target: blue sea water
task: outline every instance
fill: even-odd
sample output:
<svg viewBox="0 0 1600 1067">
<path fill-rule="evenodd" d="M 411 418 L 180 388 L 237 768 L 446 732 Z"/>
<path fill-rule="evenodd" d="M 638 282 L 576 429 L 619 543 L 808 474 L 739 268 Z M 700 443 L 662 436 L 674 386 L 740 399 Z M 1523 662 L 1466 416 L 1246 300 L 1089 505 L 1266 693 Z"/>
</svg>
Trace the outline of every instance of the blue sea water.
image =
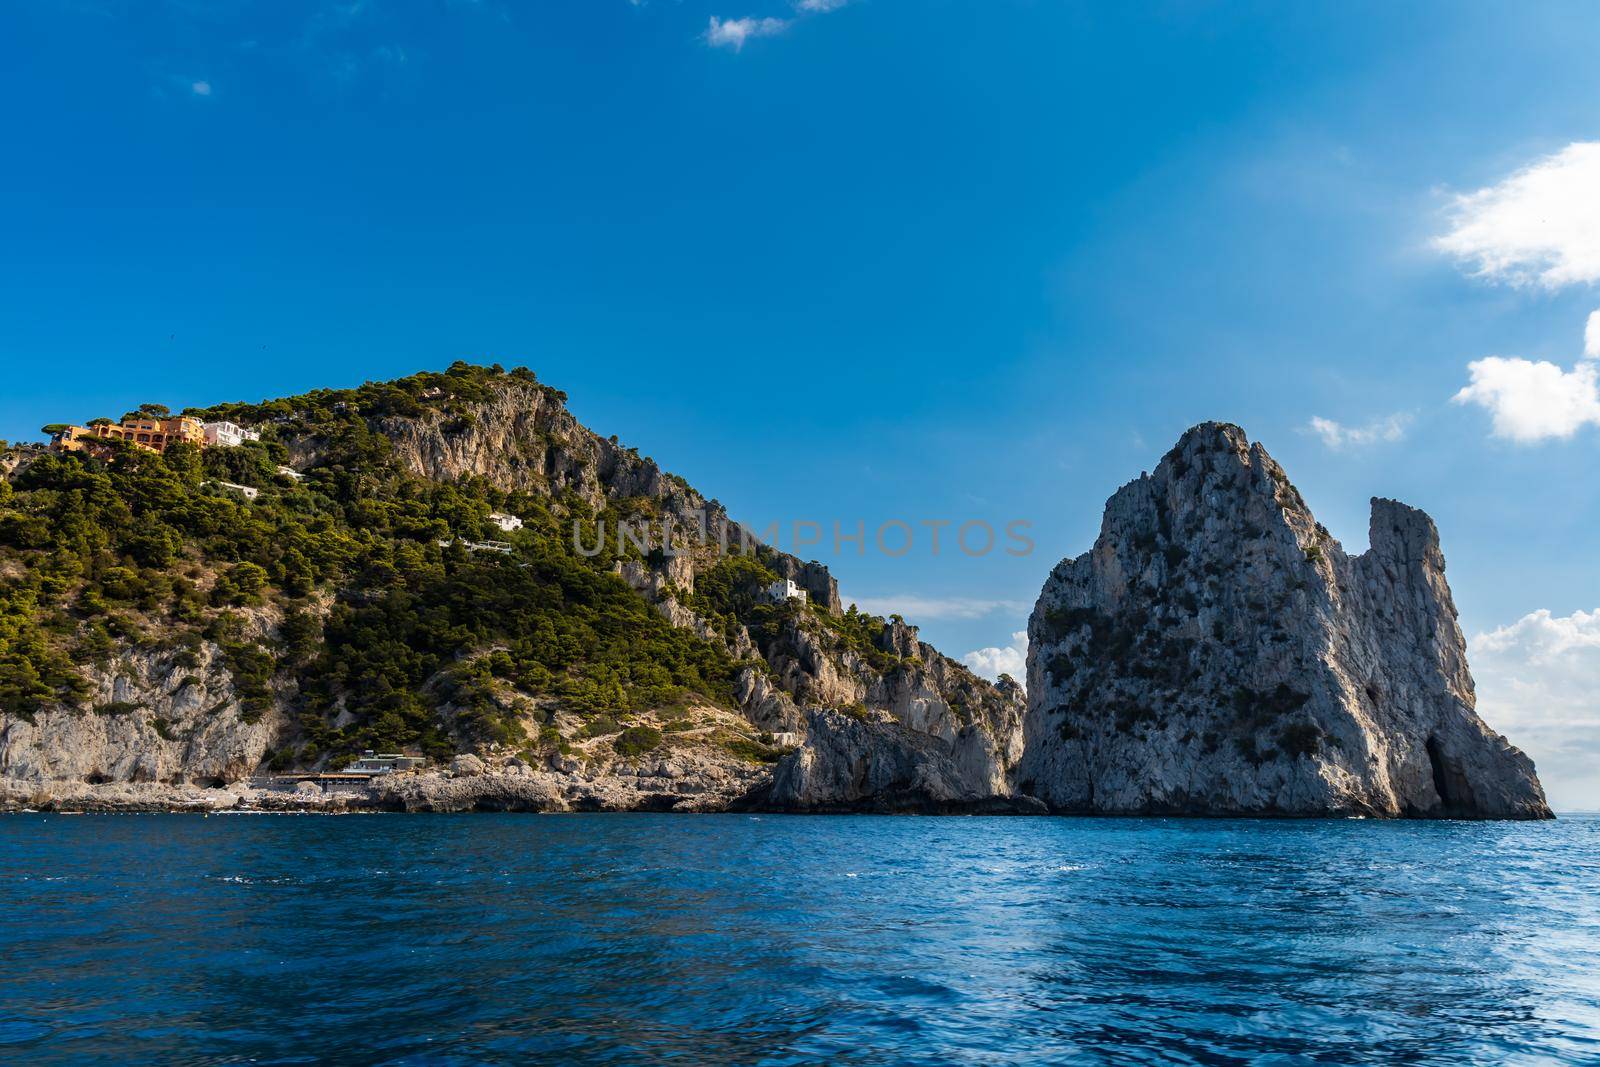
<svg viewBox="0 0 1600 1067">
<path fill-rule="evenodd" d="M 976 1063 L 1447 1063 L 1600 1061 L 1600 819 L 1579 816 L 1542 824 L 630 815 L 68 816 L 0 817 L 0 1063 L 521 1063 L 525 1062 Z"/>
</svg>

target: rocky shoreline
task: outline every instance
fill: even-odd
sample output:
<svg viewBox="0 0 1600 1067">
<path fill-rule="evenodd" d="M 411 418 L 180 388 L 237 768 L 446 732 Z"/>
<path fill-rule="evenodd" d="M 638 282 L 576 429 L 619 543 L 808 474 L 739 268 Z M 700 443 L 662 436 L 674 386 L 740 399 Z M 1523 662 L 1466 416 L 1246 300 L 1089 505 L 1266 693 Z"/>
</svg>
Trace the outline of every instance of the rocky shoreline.
<svg viewBox="0 0 1600 1067">
<path fill-rule="evenodd" d="M 688 797 L 670 792 L 630 791 L 613 788 L 565 792 L 547 780 L 502 774 L 483 775 L 464 780 L 437 773 L 404 774 L 359 791 L 329 791 L 256 787 L 247 781 L 220 787 L 155 783 L 0 782 L 0 814 L 47 812 L 81 814 L 202 814 L 225 813 L 306 814 L 519 812 L 544 814 L 650 812 L 688 814 L 732 813 L 799 814 L 1046 815 L 1048 807 L 1032 797 L 991 797 L 973 800 L 936 802 L 923 798 L 875 798 L 869 803 L 808 808 L 774 804 L 765 790 L 730 798 Z"/>
<path fill-rule="evenodd" d="M 375 789 L 362 793 L 313 794 L 291 790 L 259 789 L 243 782 L 224 787 L 154 783 L 90 783 L 63 781 L 36 783 L 0 781 L 0 816 L 19 814 L 423 814 L 512 813 L 535 814 L 625 813 L 809 815 L 1042 816 L 1066 818 L 1145 818 L 1290 820 L 1336 818 L 1396 821 L 1393 817 L 1375 814 L 1259 810 L 1244 812 L 1169 809 L 1161 812 L 1101 812 L 1054 810 L 1036 798 L 1024 795 L 936 803 L 925 800 L 898 805 L 884 798 L 857 805 L 830 805 L 806 808 L 772 804 L 765 796 L 744 797 L 726 805 L 685 803 L 669 794 L 642 795 L 638 804 L 614 806 L 593 795 L 574 800 L 493 777 L 463 789 L 446 776 L 428 773 L 402 789 Z M 1451 815 L 1436 818 L 1461 821 L 1487 821 L 1483 816 Z"/>
</svg>

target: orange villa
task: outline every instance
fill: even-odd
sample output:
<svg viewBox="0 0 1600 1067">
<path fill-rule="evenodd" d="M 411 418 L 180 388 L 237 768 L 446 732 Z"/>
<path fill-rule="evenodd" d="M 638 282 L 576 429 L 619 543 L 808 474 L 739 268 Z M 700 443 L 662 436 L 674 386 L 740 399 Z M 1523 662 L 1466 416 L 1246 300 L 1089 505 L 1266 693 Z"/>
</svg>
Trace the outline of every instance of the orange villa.
<svg viewBox="0 0 1600 1067">
<path fill-rule="evenodd" d="M 123 440 L 160 452 L 169 445 L 184 442 L 204 447 L 205 439 L 204 426 L 198 419 L 183 416 L 166 419 L 128 418 L 118 425 L 107 422 L 99 422 L 87 427 L 69 426 L 54 435 L 51 447 L 58 451 L 80 451 L 100 440 Z"/>
</svg>

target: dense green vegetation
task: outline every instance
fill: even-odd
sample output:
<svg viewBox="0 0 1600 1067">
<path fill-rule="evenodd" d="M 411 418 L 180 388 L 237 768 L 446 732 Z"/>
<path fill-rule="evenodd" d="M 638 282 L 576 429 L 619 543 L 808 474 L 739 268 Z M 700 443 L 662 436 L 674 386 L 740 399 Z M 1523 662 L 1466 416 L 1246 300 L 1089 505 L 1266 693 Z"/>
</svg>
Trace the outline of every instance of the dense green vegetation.
<svg viewBox="0 0 1600 1067">
<path fill-rule="evenodd" d="M 839 645 L 857 653 L 877 672 L 886 673 L 900 664 L 895 654 L 880 647 L 878 641 L 885 628 L 885 619 L 859 611 L 853 603 L 841 616 L 831 616 L 821 612 L 818 616 L 824 627 L 836 637 Z"/>
<path fill-rule="evenodd" d="M 721 646 L 672 627 L 610 571 L 616 548 L 587 559 L 572 550 L 570 525 L 649 509 L 651 502 L 619 502 L 595 516 L 578 501 L 502 491 L 481 480 L 442 485 L 402 471 L 374 419 L 439 412 L 447 419 L 470 420 L 465 404 L 485 398 L 502 374 L 537 385 L 530 371 L 455 365 L 447 372 L 257 404 L 229 404 L 185 413 L 260 426 L 264 440 L 229 450 L 174 446 L 163 455 L 112 442 L 103 456 L 44 454 L 0 487 L 0 712 L 29 717 L 53 702 L 83 708 L 89 696 L 77 664 L 103 662 L 121 647 L 136 647 L 192 667 L 205 640 L 220 648 L 250 717 L 289 693 L 302 730 L 294 751 L 277 753 L 277 764 L 310 763 L 322 755 L 415 745 L 441 756 L 469 737 L 518 744 L 551 740 L 549 731 L 526 733 L 558 709 L 595 717 L 700 697 L 727 706 L 736 667 Z M 293 442 L 314 442 L 317 459 L 298 481 L 279 473 Z M 731 574 L 726 590 L 715 581 L 706 593 L 733 614 L 741 610 L 745 575 Z M 525 528 L 505 535 L 487 521 L 497 508 L 523 517 Z M 513 542 L 512 554 L 470 551 L 462 542 L 491 538 Z M 220 485 L 222 481 L 261 489 L 254 502 Z M 630 749 L 652 739 L 630 734 Z M 260 620 L 276 623 L 268 640 Z"/>
</svg>

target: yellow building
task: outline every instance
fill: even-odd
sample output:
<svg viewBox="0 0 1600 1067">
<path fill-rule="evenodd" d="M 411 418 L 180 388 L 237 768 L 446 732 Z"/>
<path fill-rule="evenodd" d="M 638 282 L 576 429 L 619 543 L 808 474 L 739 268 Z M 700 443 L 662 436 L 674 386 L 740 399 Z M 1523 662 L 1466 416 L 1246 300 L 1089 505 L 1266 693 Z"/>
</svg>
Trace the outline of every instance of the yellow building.
<svg viewBox="0 0 1600 1067">
<path fill-rule="evenodd" d="M 98 423 L 88 427 L 69 426 L 52 437 L 52 448 L 61 451 L 77 451 L 92 447 L 94 442 L 101 440 L 120 440 L 161 452 L 171 444 L 188 443 L 204 446 L 204 426 L 198 419 L 181 417 L 161 419 L 139 417 L 126 419 L 119 425 L 108 423 Z"/>
</svg>

